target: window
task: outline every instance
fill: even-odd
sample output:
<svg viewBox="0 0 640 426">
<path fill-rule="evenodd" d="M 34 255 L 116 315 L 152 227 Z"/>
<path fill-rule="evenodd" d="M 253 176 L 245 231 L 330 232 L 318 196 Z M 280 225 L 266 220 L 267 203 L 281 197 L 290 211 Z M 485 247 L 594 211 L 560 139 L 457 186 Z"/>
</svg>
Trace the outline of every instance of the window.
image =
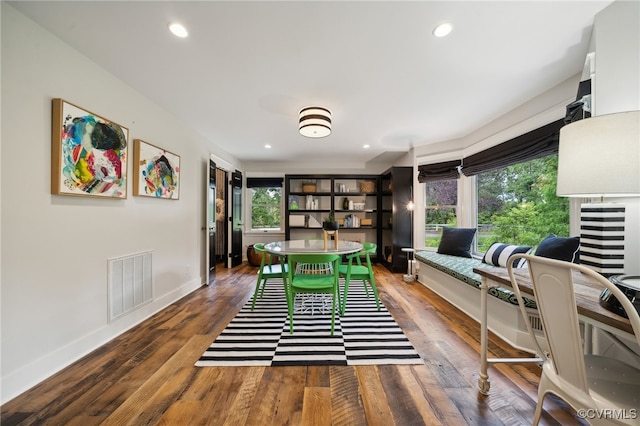
<svg viewBox="0 0 640 426">
<path fill-rule="evenodd" d="M 560 119 L 499 144 L 457 160 L 419 165 L 418 181 L 425 184 L 425 247 L 438 247 L 440 236 L 440 228 L 445 225 L 467 227 L 478 226 L 476 254 L 485 252 L 491 243 L 496 242 L 535 246 L 550 233 L 565 236 L 569 236 L 569 199 L 556 196 L 559 132 L 565 121 Z M 465 198 L 456 203 L 458 193 Z M 462 212 L 456 212 L 456 205 L 462 207 Z"/>
<path fill-rule="evenodd" d="M 282 178 L 247 178 L 247 185 L 248 193 L 250 200 L 251 221 L 250 228 L 253 231 L 266 231 L 270 230 L 277 231 L 281 231 L 282 217 Z"/>
<path fill-rule="evenodd" d="M 477 198 L 478 252 L 485 252 L 493 241 L 535 246 L 546 236 L 552 233 L 562 236 L 569 236 L 569 199 L 556 196 L 556 184 L 558 157 L 556 153 L 545 157 L 519 163 L 488 171 L 481 172 L 476 175 Z"/>
<path fill-rule="evenodd" d="M 425 247 L 438 247 L 441 237 L 443 226 L 448 226 L 455 227 L 457 222 L 456 210 L 457 202 L 457 190 L 458 178 L 430 181 L 425 183 Z"/>
</svg>

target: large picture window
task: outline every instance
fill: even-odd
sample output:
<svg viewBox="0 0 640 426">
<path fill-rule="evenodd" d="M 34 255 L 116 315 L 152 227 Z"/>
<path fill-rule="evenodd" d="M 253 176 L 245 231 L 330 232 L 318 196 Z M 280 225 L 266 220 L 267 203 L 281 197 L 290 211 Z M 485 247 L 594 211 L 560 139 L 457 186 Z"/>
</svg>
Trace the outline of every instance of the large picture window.
<svg viewBox="0 0 640 426">
<path fill-rule="evenodd" d="M 478 226 L 476 254 L 484 253 L 493 242 L 535 246 L 550 233 L 562 236 L 569 236 L 569 199 L 556 196 L 559 132 L 565 121 L 560 119 L 499 144 L 457 160 L 419 165 L 418 181 L 425 186 L 425 247 L 438 247 L 442 226 Z M 476 192 L 468 196 L 470 188 L 475 188 Z M 462 214 L 456 211 L 457 206 L 461 206 Z M 456 200 L 459 193 L 465 199 Z"/>
<path fill-rule="evenodd" d="M 425 247 L 438 247 L 441 237 L 443 226 L 455 227 L 457 223 L 456 209 L 457 203 L 457 189 L 458 179 L 446 179 L 440 180 L 428 181 L 425 185 Z"/>
<path fill-rule="evenodd" d="M 569 198 L 556 197 L 556 190 L 558 155 L 553 154 L 548 156 L 476 174 L 477 200 L 478 252 L 485 252 L 493 241 L 535 246 L 546 236 L 551 233 L 567 237 L 569 233 Z"/>
</svg>

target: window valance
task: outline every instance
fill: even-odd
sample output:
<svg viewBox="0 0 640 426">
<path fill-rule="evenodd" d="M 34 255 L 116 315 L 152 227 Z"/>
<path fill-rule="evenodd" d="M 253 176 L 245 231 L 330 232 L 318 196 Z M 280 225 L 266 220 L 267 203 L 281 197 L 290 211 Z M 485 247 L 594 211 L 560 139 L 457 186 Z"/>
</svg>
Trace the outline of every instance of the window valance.
<svg viewBox="0 0 640 426">
<path fill-rule="evenodd" d="M 268 178 L 247 178 L 246 184 L 247 188 L 261 188 L 278 187 L 282 187 L 283 185 L 284 178 L 280 177 L 272 177 Z"/>
<path fill-rule="evenodd" d="M 547 156 L 558 152 L 560 128 L 565 124 L 563 118 L 539 128 L 470 156 L 463 158 L 462 173 L 466 176 L 472 176 L 482 172 L 491 170 Z"/>
<path fill-rule="evenodd" d="M 444 162 L 422 165 L 418 166 L 419 175 L 418 176 L 418 181 L 422 183 L 439 180 L 450 179 L 459 177 L 458 169 L 462 162 L 461 160 L 453 160 Z"/>
</svg>

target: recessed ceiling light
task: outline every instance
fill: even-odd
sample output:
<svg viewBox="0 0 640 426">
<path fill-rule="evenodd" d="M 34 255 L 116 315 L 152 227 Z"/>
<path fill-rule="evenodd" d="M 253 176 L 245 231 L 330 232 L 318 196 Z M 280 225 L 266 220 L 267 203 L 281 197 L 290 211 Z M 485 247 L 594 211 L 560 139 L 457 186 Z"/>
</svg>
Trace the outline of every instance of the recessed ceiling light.
<svg viewBox="0 0 640 426">
<path fill-rule="evenodd" d="M 366 149 L 370 148 L 370 145 L 368 144 L 366 144 L 362 146 L 364 147 L 362 148 Z"/>
<path fill-rule="evenodd" d="M 448 35 L 452 30 L 453 28 L 451 24 L 449 23 L 443 23 L 435 27 L 433 31 L 433 35 L 437 37 L 444 37 Z"/>
<path fill-rule="evenodd" d="M 269 144 L 265 144 L 264 147 L 264 148 L 269 149 L 273 147 Z"/>
<path fill-rule="evenodd" d="M 184 26 L 178 23 L 170 23 L 169 26 L 170 31 L 176 36 L 181 38 L 185 38 L 188 36 L 188 32 Z"/>
</svg>

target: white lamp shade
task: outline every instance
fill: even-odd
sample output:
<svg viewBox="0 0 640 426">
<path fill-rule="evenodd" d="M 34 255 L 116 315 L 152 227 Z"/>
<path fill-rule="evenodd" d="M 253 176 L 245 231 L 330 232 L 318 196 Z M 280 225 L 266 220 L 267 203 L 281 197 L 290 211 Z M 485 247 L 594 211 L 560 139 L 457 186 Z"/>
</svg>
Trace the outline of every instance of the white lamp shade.
<svg viewBox="0 0 640 426">
<path fill-rule="evenodd" d="M 565 126 L 560 129 L 557 195 L 575 197 L 615 197 L 640 196 L 640 111 L 632 111 L 592 117 L 580 120 Z"/>
<path fill-rule="evenodd" d="M 299 111 L 299 133 L 306 137 L 317 138 L 328 136 L 331 132 L 331 111 L 323 107 L 305 107 Z"/>
</svg>

